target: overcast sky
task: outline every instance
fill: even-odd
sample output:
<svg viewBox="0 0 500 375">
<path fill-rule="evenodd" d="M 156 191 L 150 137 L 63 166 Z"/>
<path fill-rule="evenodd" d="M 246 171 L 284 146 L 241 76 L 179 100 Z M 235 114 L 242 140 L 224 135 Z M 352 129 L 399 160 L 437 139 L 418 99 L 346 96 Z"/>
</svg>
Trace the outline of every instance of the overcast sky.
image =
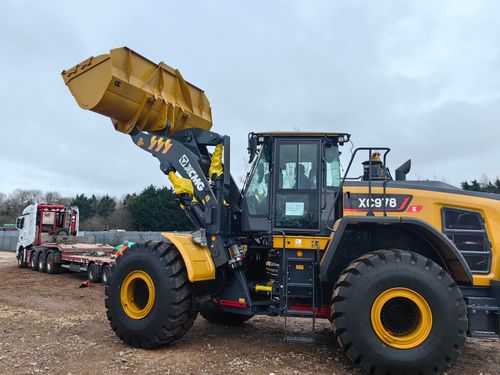
<svg viewBox="0 0 500 375">
<path fill-rule="evenodd" d="M 151 156 L 133 145 L 129 137 L 114 130 L 109 119 L 79 108 L 60 76 L 60 72 L 91 56 L 109 52 L 112 48 L 127 46 L 153 61 L 163 61 L 181 71 L 185 79 L 205 90 L 212 106 L 214 131 L 232 136 L 232 172 L 235 177 L 242 175 L 248 132 L 270 130 L 333 131 L 350 132 L 356 146 L 388 146 L 392 148 L 389 166 L 393 169 L 410 157 L 414 161 L 410 178 L 444 179 L 455 185 L 466 179 L 500 176 L 500 41 L 499 2 L 463 1 L 190 1 L 4 1 L 0 7 L 0 109 L 0 193 L 18 188 L 60 191 L 64 194 L 87 193 L 120 195 L 141 190 L 149 184 L 166 185 L 166 179 Z"/>
</svg>

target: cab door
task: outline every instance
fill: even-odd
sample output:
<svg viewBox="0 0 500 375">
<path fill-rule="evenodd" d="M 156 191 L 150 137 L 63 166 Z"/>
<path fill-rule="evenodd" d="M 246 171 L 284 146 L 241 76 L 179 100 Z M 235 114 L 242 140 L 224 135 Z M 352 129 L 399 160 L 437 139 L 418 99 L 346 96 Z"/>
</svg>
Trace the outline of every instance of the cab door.
<svg viewBox="0 0 500 375">
<path fill-rule="evenodd" d="M 320 229 L 320 187 L 322 183 L 319 171 L 320 161 L 320 140 L 302 140 L 298 141 L 291 139 L 289 140 L 276 140 L 274 156 L 274 176 L 273 223 L 274 229 L 289 232 L 314 232 Z"/>
</svg>

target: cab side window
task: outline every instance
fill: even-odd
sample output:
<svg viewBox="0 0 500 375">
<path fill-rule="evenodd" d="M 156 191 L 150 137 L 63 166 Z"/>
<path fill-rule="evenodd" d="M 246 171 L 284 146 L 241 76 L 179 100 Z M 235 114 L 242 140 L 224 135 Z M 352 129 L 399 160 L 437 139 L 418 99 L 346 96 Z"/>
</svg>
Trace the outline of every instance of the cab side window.
<svg viewBox="0 0 500 375">
<path fill-rule="evenodd" d="M 482 215 L 478 212 L 449 208 L 442 208 L 443 224 L 443 231 L 454 244 L 462 254 L 467 262 L 472 272 L 477 273 L 489 273 L 491 262 L 491 248 L 486 229 Z"/>
<path fill-rule="evenodd" d="M 246 196 L 249 214 L 256 216 L 267 216 L 269 213 L 269 196 L 270 174 L 270 169 L 269 150 L 267 145 L 264 145 L 260 151 L 260 154 L 247 189 Z"/>
<path fill-rule="evenodd" d="M 325 170 L 326 174 L 325 177 L 325 181 L 326 187 L 339 187 L 341 182 L 340 163 L 338 146 L 333 144 L 325 144 Z"/>
</svg>

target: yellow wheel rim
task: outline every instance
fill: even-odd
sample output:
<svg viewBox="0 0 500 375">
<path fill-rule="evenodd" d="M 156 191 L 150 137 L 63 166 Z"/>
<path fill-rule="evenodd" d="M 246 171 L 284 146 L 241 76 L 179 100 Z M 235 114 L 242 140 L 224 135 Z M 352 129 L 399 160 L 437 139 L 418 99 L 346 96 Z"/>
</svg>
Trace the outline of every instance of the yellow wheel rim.
<svg viewBox="0 0 500 375">
<path fill-rule="evenodd" d="M 122 283 L 120 293 L 120 298 L 122 307 L 127 316 L 135 320 L 139 320 L 144 318 L 149 314 L 153 307 L 155 299 L 155 289 L 153 281 L 147 273 L 141 270 L 134 270 L 127 275 Z"/>
<path fill-rule="evenodd" d="M 372 306 L 371 313 L 371 321 L 373 329 L 379 338 L 386 344 L 399 349 L 408 349 L 415 348 L 426 340 L 430 333 L 432 328 L 432 312 L 426 300 L 418 293 L 413 290 L 406 288 L 399 287 L 389 289 L 383 292 L 377 297 Z"/>
</svg>

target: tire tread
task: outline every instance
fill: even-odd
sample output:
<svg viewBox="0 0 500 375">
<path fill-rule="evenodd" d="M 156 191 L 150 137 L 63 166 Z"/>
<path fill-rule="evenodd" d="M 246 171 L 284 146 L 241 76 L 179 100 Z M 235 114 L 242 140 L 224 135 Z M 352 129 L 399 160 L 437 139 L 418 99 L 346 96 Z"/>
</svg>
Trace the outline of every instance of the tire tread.
<svg viewBox="0 0 500 375">
<path fill-rule="evenodd" d="M 444 269 L 431 260 L 413 252 L 392 249 L 390 250 L 380 250 L 364 254 L 352 262 L 341 274 L 334 288 L 331 300 L 331 314 L 330 318 L 335 336 L 340 346 L 354 362 L 361 365 L 367 373 L 386 374 L 387 370 L 379 368 L 367 360 L 362 353 L 358 353 L 350 334 L 346 319 L 346 303 L 349 299 L 350 291 L 355 285 L 358 278 L 364 274 L 363 269 L 376 267 L 377 264 L 394 263 L 404 263 L 421 268 L 441 282 L 445 283 L 454 299 L 458 318 L 453 350 L 443 354 L 439 363 L 435 363 L 431 373 L 447 369 L 458 356 L 460 347 L 464 346 L 468 321 L 465 303 L 459 288 L 456 283 Z M 421 374 L 428 374 L 424 370 Z"/>
<path fill-rule="evenodd" d="M 111 286 L 106 284 L 105 291 L 105 306 L 107 310 L 107 316 L 111 327 L 116 333 L 119 338 L 130 346 L 144 348 L 152 348 L 171 344 L 182 337 L 191 327 L 198 313 L 193 306 L 192 296 L 185 266 L 179 252 L 173 245 L 168 242 L 158 241 L 149 241 L 141 245 L 137 244 L 125 250 L 122 255 L 117 258 L 114 266 L 111 268 L 110 283 L 111 285 L 114 272 L 117 266 L 127 257 L 135 251 L 145 252 L 150 254 L 155 257 L 157 262 L 161 263 L 166 275 L 173 283 L 171 290 L 175 292 L 175 300 L 172 304 L 173 307 L 169 313 L 162 316 L 161 326 L 160 330 L 149 335 L 144 339 L 135 339 L 129 336 L 124 332 L 120 331 L 110 308 L 110 296 Z"/>
</svg>

